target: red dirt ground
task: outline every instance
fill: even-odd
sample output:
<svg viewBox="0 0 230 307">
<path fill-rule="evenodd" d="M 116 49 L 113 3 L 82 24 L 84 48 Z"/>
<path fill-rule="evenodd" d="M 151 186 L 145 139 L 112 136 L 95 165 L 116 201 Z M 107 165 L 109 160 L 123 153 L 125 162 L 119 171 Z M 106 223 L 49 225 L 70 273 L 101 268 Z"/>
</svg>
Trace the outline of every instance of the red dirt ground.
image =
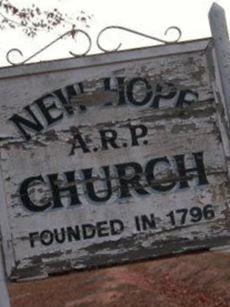
<svg viewBox="0 0 230 307">
<path fill-rule="evenodd" d="M 230 253 L 212 252 L 204 252 L 182 255 L 173 257 L 147 261 L 101 269 L 95 269 L 90 271 L 78 272 L 38 281 L 18 283 L 13 283 L 9 285 L 9 290 L 12 307 L 73 307 L 78 306 L 85 307 L 89 306 L 98 307 L 106 306 L 115 307 L 182 307 L 226 307 L 230 306 Z"/>
</svg>

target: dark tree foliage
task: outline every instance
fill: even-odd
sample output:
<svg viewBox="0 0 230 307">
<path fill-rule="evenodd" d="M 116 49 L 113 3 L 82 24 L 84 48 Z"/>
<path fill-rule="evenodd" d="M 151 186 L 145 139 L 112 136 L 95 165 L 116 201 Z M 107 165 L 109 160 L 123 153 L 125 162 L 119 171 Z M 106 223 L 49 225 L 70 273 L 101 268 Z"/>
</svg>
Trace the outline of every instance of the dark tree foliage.
<svg viewBox="0 0 230 307">
<path fill-rule="evenodd" d="M 0 29 L 5 29 L 10 28 L 14 29 L 20 27 L 28 36 L 33 37 L 41 30 L 51 31 L 55 29 L 56 27 L 61 26 L 65 27 L 67 23 L 69 25 L 69 29 L 73 29 L 73 33 L 77 26 L 77 23 L 82 22 L 88 27 L 89 26 L 89 22 L 92 16 L 87 14 L 83 11 L 80 12 L 79 16 L 75 17 L 75 19 L 70 19 L 68 15 L 55 8 L 51 10 L 43 10 L 39 7 L 33 4 L 29 7 L 24 7 L 20 8 L 13 5 L 11 1 L 7 0 L 0 0 Z"/>
</svg>

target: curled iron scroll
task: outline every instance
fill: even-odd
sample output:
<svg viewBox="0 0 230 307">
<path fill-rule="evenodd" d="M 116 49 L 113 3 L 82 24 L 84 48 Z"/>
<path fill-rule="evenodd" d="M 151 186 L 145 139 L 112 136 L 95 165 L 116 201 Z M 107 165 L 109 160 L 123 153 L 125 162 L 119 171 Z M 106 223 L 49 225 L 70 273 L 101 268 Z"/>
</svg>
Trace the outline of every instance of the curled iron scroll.
<svg viewBox="0 0 230 307">
<path fill-rule="evenodd" d="M 77 54 L 71 51 L 68 52 L 74 57 L 84 56 L 88 54 L 91 49 L 92 43 L 91 36 L 90 38 L 89 34 L 82 30 L 78 29 L 77 30 L 73 29 L 73 30 L 68 31 L 63 34 L 45 46 L 24 60 L 18 63 L 13 62 L 10 58 L 12 54 L 13 53 L 17 53 L 22 57 L 23 57 L 23 53 L 20 49 L 16 48 L 11 49 L 7 52 L 6 57 L 7 61 L 12 65 L 17 65 L 24 64 L 54 44 L 58 41 L 67 36 L 72 36 L 73 38 L 76 34 L 81 33 L 85 35 L 88 40 L 88 45 L 87 49 L 84 53 L 80 54 Z"/>
<path fill-rule="evenodd" d="M 120 42 L 119 44 L 116 48 L 108 50 L 103 47 L 102 46 L 100 42 L 101 37 L 105 31 L 112 30 L 120 30 L 135 34 L 140 36 L 154 40 L 165 44 L 174 43 L 178 42 L 180 39 L 182 34 L 181 30 L 177 27 L 176 26 L 172 26 L 166 29 L 164 35 L 166 35 L 168 34 L 170 30 L 176 30 L 178 34 L 178 37 L 174 40 L 172 40 L 170 41 L 158 38 L 155 37 L 144 33 L 121 26 L 109 26 L 107 27 L 106 27 L 100 31 L 97 37 L 97 44 L 98 48 L 104 52 L 107 52 L 116 51 L 120 48 L 122 44 Z"/>
</svg>

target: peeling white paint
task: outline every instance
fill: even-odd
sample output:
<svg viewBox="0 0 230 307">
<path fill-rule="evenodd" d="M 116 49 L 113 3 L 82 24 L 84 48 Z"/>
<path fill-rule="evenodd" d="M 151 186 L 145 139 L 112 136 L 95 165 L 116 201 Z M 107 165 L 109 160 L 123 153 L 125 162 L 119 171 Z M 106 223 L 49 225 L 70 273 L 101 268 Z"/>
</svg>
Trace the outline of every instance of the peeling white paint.
<svg viewBox="0 0 230 307">
<path fill-rule="evenodd" d="M 37 64 L 23 67 L 23 72 L 19 67 L 3 71 L 0 80 L 1 97 L 0 110 L 1 142 L 2 210 L 6 218 L 1 218 L 5 256 L 10 255 L 7 266 L 9 277 L 13 279 L 26 278 L 88 267 L 133 260 L 226 244 L 229 239 L 229 184 L 226 154 L 223 143 L 222 120 L 216 107 L 215 98 L 209 76 L 205 50 L 208 40 L 148 49 L 144 51 L 132 51 L 82 59 L 74 66 L 72 60 L 42 64 L 40 68 Z M 24 135 L 12 122 L 18 115 L 32 121 L 24 107 L 31 110 L 42 127 L 39 132 L 24 126 Z M 65 96 L 71 84 L 78 94 L 68 97 L 72 112 L 53 94 L 60 89 Z M 57 231 L 61 233 L 63 227 L 66 238 L 62 244 L 50 239 Z M 87 228 L 96 233 L 93 237 L 83 239 L 85 224 L 95 225 Z M 99 201 L 93 200 L 92 188 L 98 197 L 105 197 L 111 183 L 111 195 L 106 199 Z M 70 197 L 69 190 L 54 193 L 56 184 L 61 188 L 75 187 Z M 73 237 L 68 227 L 80 231 L 81 240 Z M 192 169 L 182 176 L 183 163 L 186 170 Z M 47 94 L 52 95 L 45 99 L 40 99 Z M 126 168 L 124 163 L 134 163 Z M 107 170 L 109 174 L 106 183 L 105 176 Z M 49 125 L 48 116 L 54 122 Z M 39 210 L 42 205 L 48 208 Z M 109 83 L 104 80 L 110 78 Z"/>
</svg>

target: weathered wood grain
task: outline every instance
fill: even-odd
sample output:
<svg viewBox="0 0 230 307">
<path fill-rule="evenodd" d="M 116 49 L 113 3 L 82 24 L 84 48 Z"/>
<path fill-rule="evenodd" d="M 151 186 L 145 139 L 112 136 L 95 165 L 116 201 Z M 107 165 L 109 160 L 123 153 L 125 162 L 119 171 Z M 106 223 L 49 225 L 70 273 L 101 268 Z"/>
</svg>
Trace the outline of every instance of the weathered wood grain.
<svg viewBox="0 0 230 307">
<path fill-rule="evenodd" d="M 146 58 L 138 57 L 138 51 L 130 51 L 129 60 L 109 63 L 95 60 L 92 66 L 71 69 L 52 69 L 39 73 L 22 74 L 14 77 L 0 78 L 1 98 L 0 112 L 1 150 L 1 168 L 5 201 L 3 210 L 7 216 L 8 229 L 5 234 L 11 237 L 11 245 L 4 249 L 13 252 L 8 268 L 10 279 L 27 278 L 81 268 L 135 260 L 225 244 L 229 243 L 229 182 L 226 149 L 228 145 L 224 135 L 209 76 L 204 40 L 202 50 L 195 50 L 196 42 L 191 42 L 185 53 L 183 43 L 178 54 L 166 54 Z M 36 123 L 28 114 L 28 109 L 37 119 L 37 131 L 22 125 L 21 134 L 17 126 L 18 115 Z M 60 100 L 61 93 L 66 101 Z M 169 53 L 172 46 L 166 46 Z"/>
</svg>

